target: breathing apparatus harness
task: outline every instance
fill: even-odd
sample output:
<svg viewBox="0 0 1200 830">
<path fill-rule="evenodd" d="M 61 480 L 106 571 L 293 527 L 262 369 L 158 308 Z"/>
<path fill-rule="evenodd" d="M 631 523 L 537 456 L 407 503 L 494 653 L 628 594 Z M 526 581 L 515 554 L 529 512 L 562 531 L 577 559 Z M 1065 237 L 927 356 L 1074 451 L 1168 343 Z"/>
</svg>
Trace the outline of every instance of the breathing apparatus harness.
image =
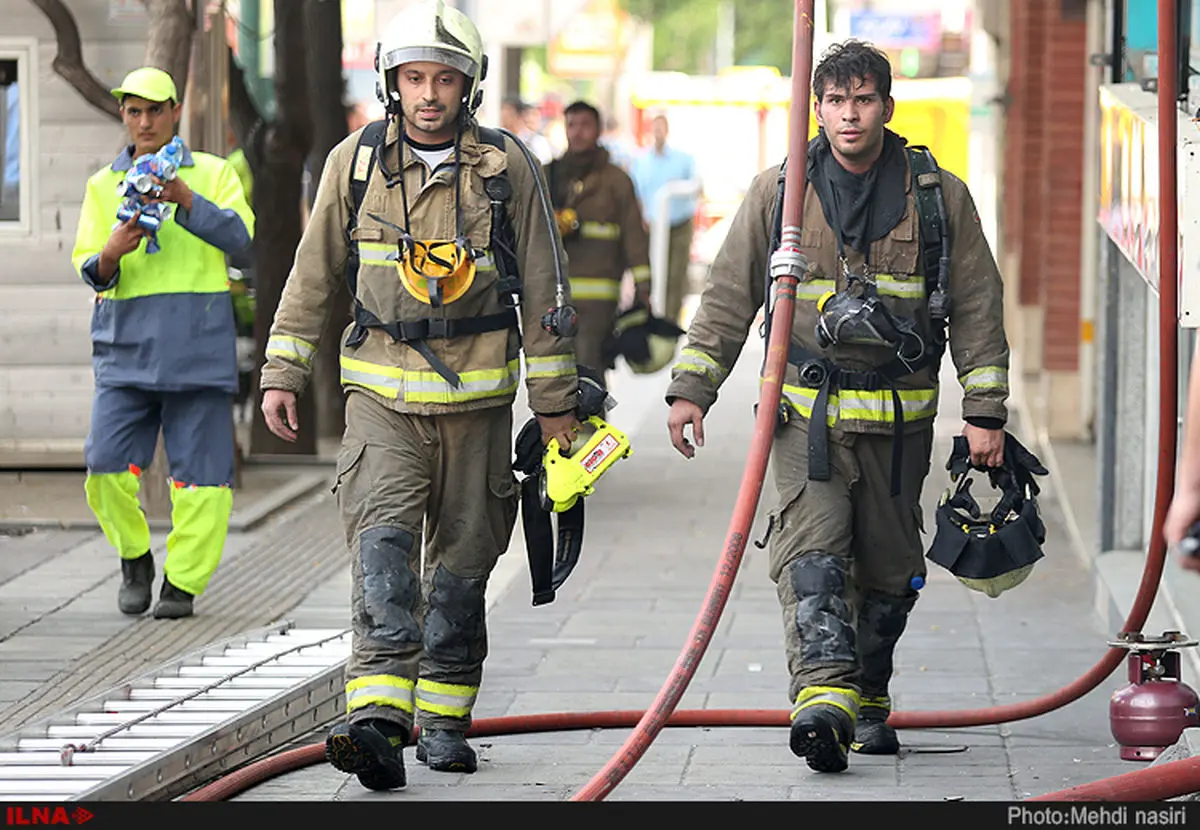
<svg viewBox="0 0 1200 830">
<path fill-rule="evenodd" d="M 888 347 L 896 351 L 893 360 L 871 370 L 846 370 L 822 355 L 791 343 L 788 361 L 797 367 L 802 383 L 817 390 L 809 423 L 809 479 L 821 481 L 829 480 L 827 403 L 831 392 L 840 389 L 866 391 L 891 390 L 893 406 L 892 496 L 900 493 L 904 421 L 903 406 L 895 380 L 931 367 L 936 373 L 946 346 L 949 317 L 949 286 L 950 236 L 938 164 L 927 147 L 915 145 L 906 148 L 915 188 L 916 205 L 919 217 L 923 268 L 932 333 L 928 343 L 921 338 L 912 321 L 894 316 L 879 298 L 875 283 L 862 275 L 851 274 L 846 263 L 842 233 L 834 228 L 846 285 L 842 291 L 825 294 L 818 302 L 819 317 L 815 329 L 816 339 L 823 349 L 835 344 L 862 344 Z M 786 170 L 786 159 L 779 172 L 770 251 L 780 246 Z M 766 273 L 766 303 L 772 304 L 772 275 L 769 266 Z M 771 307 L 767 307 L 763 328 L 763 337 L 769 339 Z M 780 423 L 790 420 L 790 409 L 780 404 Z"/>
<path fill-rule="evenodd" d="M 481 252 L 473 248 L 462 229 L 460 148 L 466 109 L 460 111 L 455 143 L 454 175 L 456 236 L 452 242 L 430 244 L 416 240 L 410 234 L 409 208 L 403 170 L 392 171 L 387 168 L 383 151 L 389 118 L 399 118 L 401 147 L 398 155 L 403 159 L 404 124 L 399 102 L 385 95 L 386 117 L 368 124 L 359 136 L 355 160 L 365 151 L 369 153 L 366 174 L 360 178 L 352 174 L 349 182 L 353 206 L 347 231 L 347 240 L 355 227 L 367 187 L 376 166 L 380 170 L 389 189 L 399 184 L 404 205 L 404 228 L 371 213 L 369 217 L 401 234 L 395 258 L 400 266 L 425 279 L 431 310 L 441 310 L 443 314 L 416 320 L 383 321 L 363 307 L 357 296 L 358 249 L 351 243 L 345 275 L 354 301 L 354 327 L 345 344 L 351 349 L 362 345 L 370 328 L 378 328 L 417 351 L 444 380 L 455 388 L 461 387 L 461 378 L 430 349 L 428 340 L 476 335 L 515 327 L 520 333 L 520 321 L 516 310 L 523 300 L 523 286 L 516 255 L 516 238 L 506 206 L 513 189 L 504 171 L 483 179 L 491 210 L 491 247 L 499 276 L 496 285 L 504 310 L 494 314 L 455 318 L 445 317 L 446 301 L 439 282 L 446 276 L 434 272 L 440 270 L 451 274 L 464 267 L 473 268 Z M 577 313 L 567 301 L 566 279 L 559 257 L 555 255 L 556 303 L 542 315 L 541 324 L 546 331 L 558 337 L 573 337 L 577 329 Z M 518 138 L 506 130 L 478 126 L 480 140 L 506 152 L 505 135 L 519 148 L 537 179 L 538 162 Z M 537 189 L 549 234 L 557 235 L 557 224 L 542 187 Z M 451 254 L 442 253 L 442 248 L 451 248 Z"/>
</svg>

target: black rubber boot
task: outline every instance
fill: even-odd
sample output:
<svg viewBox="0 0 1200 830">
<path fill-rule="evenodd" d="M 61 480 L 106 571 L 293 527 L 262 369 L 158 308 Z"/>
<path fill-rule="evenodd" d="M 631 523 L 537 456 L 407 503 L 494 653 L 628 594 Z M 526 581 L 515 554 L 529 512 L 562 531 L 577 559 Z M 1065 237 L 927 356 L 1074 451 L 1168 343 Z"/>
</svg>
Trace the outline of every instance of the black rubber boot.
<svg viewBox="0 0 1200 830">
<path fill-rule="evenodd" d="M 152 585 L 155 574 L 152 554 L 148 552 L 134 559 L 121 559 L 122 582 L 118 596 L 118 607 L 122 613 L 130 615 L 140 615 L 150 607 L 152 595 Z"/>
<path fill-rule="evenodd" d="M 900 745 L 895 729 L 885 722 L 890 715 L 890 704 L 886 698 L 882 698 L 882 705 L 871 699 L 864 699 L 856 724 L 854 738 L 850 748 L 856 753 L 868 755 L 894 755 L 899 753 Z"/>
<path fill-rule="evenodd" d="M 340 771 L 356 775 L 361 785 L 368 789 L 382 791 L 401 788 L 407 784 L 401 749 L 407 744 L 407 735 L 402 728 L 389 722 L 369 719 L 360 722 L 336 725 L 330 732 L 325 742 L 325 755 L 328 762 Z"/>
<path fill-rule="evenodd" d="M 792 721 L 790 733 L 790 748 L 794 754 L 805 759 L 811 769 L 821 772 L 840 772 L 848 769 L 848 752 L 855 725 L 850 716 L 842 709 L 831 704 L 815 704 L 801 709 Z"/>
<path fill-rule="evenodd" d="M 160 619 L 175 619 L 193 616 L 193 595 L 176 587 L 164 577 L 160 597 L 153 610 L 153 617 Z"/>
<path fill-rule="evenodd" d="M 467 742 L 463 732 L 437 729 L 422 728 L 418 737 L 416 753 L 417 760 L 427 764 L 431 770 L 446 772 L 474 773 L 477 768 L 477 755 Z"/>
</svg>

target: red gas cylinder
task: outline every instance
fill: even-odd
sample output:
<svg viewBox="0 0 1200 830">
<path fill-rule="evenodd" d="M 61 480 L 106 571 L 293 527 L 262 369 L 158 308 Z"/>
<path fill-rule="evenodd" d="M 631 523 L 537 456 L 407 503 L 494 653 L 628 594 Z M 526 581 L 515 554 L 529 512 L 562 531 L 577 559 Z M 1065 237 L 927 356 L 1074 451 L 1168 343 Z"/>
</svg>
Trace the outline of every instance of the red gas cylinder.
<svg viewBox="0 0 1200 830">
<path fill-rule="evenodd" d="M 1175 649 L 1197 645 L 1197 641 L 1175 631 L 1167 631 L 1160 637 L 1147 637 L 1139 633 L 1122 634 L 1121 639 L 1109 642 L 1110 646 L 1129 649 L 1127 662 L 1129 685 L 1114 691 L 1110 699 L 1110 726 L 1112 734 L 1121 747 L 1120 758 L 1133 761 L 1152 761 L 1165 749 L 1176 742 L 1185 728 L 1200 725 L 1196 709 L 1200 701 L 1195 690 L 1182 681 L 1180 655 Z"/>
</svg>

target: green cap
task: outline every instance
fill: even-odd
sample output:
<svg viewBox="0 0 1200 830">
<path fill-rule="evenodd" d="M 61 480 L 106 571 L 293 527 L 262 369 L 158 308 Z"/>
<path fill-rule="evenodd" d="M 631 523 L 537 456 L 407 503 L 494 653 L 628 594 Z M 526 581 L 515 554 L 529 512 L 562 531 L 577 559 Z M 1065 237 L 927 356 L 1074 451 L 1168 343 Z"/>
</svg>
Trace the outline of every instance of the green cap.
<svg viewBox="0 0 1200 830">
<path fill-rule="evenodd" d="M 155 67 L 144 67 L 131 71 L 120 85 L 110 91 L 120 101 L 125 95 L 131 95 L 155 102 L 171 101 L 178 104 L 178 97 L 174 82 L 168 73 Z"/>
</svg>

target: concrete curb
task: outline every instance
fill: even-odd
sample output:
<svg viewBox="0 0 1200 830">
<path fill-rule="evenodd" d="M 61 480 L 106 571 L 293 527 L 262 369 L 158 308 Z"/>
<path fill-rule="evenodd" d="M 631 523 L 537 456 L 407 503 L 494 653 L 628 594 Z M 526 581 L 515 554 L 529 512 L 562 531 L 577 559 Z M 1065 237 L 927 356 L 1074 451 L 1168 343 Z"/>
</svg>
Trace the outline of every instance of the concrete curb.
<svg viewBox="0 0 1200 830">
<path fill-rule="evenodd" d="M 229 529 L 234 532 L 244 532 L 253 529 L 276 512 L 331 480 L 329 473 L 312 473 L 300 474 L 246 507 L 234 511 L 231 517 Z M 0 527 L 7 531 L 27 529 L 98 530 L 100 525 L 93 519 L 66 520 L 34 517 L 30 518 L 0 520 Z M 170 519 L 152 518 L 147 521 L 151 531 L 169 531 L 171 527 Z"/>
</svg>

